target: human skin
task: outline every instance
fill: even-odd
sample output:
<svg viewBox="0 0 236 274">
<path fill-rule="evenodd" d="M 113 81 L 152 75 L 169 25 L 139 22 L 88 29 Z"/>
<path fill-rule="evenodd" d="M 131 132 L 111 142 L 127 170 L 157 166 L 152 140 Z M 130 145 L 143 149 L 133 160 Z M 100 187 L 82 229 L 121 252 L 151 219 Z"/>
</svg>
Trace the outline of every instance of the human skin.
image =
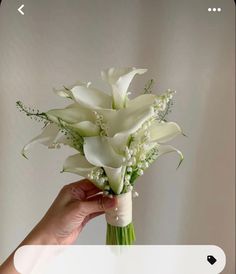
<svg viewBox="0 0 236 274">
<path fill-rule="evenodd" d="M 24 245 L 69 245 L 74 243 L 88 221 L 104 213 L 106 209 L 110 209 L 117 206 L 117 201 L 115 197 L 114 198 L 104 197 L 101 192 L 101 190 L 96 187 L 89 181 L 85 179 L 81 181 L 69 184 L 63 187 L 43 218 L 28 235 L 19 246 L 0 267 L 0 274 L 18 274 L 14 266 L 13 261 L 15 251 L 20 247 Z"/>
</svg>

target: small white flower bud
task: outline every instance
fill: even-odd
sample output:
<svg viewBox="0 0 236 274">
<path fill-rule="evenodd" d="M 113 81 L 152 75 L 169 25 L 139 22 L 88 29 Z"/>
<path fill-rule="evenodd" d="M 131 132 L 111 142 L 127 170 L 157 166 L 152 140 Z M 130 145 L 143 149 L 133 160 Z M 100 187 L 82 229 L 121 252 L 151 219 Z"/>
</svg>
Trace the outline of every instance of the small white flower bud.
<svg viewBox="0 0 236 274">
<path fill-rule="evenodd" d="M 129 185 L 129 181 L 127 180 L 126 179 L 124 183 L 126 187 L 127 186 Z"/>
<path fill-rule="evenodd" d="M 134 193 L 133 191 L 133 198 L 135 198 L 139 196 L 139 193 L 135 191 Z"/>
<path fill-rule="evenodd" d="M 137 173 L 138 173 L 139 176 L 142 176 L 144 172 L 143 171 L 142 169 L 139 169 Z"/>
<path fill-rule="evenodd" d="M 127 160 L 131 159 L 131 157 L 132 157 L 130 153 L 128 153 L 127 156 Z"/>
<path fill-rule="evenodd" d="M 128 191 L 132 191 L 133 190 L 133 186 L 131 185 L 128 186 Z"/>
<path fill-rule="evenodd" d="M 130 162 L 131 160 L 132 164 L 135 164 L 136 162 L 136 158 L 135 157 L 131 157 Z"/>
<path fill-rule="evenodd" d="M 102 130 L 103 128 L 103 131 L 106 127 L 104 123 L 103 122 L 100 126 Z"/>
<path fill-rule="evenodd" d="M 125 180 L 129 181 L 131 177 L 131 176 L 127 174 L 125 177 Z"/>
<path fill-rule="evenodd" d="M 140 156 L 140 160 L 143 161 L 144 161 L 146 157 L 144 156 L 146 155 L 142 154 Z"/>
<path fill-rule="evenodd" d="M 141 168 L 142 167 L 142 163 L 140 162 L 137 164 L 138 168 Z"/>
<path fill-rule="evenodd" d="M 128 167 L 127 170 L 127 172 L 132 172 L 132 167 Z"/>
<path fill-rule="evenodd" d="M 143 161 L 142 167 L 145 169 L 149 167 L 149 165 L 147 161 L 145 161 L 144 163 Z"/>
</svg>

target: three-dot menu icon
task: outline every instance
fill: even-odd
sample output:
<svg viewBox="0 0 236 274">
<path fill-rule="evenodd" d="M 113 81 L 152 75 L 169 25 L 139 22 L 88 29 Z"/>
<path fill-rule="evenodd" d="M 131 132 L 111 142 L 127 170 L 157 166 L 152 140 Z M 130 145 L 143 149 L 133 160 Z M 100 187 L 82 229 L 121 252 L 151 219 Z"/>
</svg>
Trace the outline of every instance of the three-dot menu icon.
<svg viewBox="0 0 236 274">
<path fill-rule="evenodd" d="M 211 12 L 220 12 L 223 10 L 220 8 L 208 8 L 208 11 Z"/>
</svg>

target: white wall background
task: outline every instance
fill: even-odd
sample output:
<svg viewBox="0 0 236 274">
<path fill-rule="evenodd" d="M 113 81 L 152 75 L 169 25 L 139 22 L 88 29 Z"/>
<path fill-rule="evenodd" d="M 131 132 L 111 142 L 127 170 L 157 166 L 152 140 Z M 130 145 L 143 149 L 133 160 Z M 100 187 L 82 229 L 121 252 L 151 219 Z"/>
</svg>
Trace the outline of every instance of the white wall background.
<svg viewBox="0 0 236 274">
<path fill-rule="evenodd" d="M 70 150 L 51 151 L 39 146 L 31 152 L 30 161 L 24 160 L 20 154 L 21 147 L 33 136 L 39 132 L 40 126 L 19 113 L 14 106 L 18 98 L 28 105 L 36 106 L 43 111 L 65 103 L 51 92 L 52 88 L 72 83 L 78 80 L 92 81 L 101 88 L 99 70 L 112 66 L 127 66 L 146 67 L 150 71 L 144 76 L 135 78 L 135 83 L 130 90 L 141 90 L 146 80 L 152 77 L 156 79 L 156 93 L 168 88 L 173 88 L 178 91 L 174 111 L 169 118 L 181 124 L 188 138 L 180 137 L 173 143 L 184 152 L 186 160 L 180 169 L 176 171 L 177 158 L 174 154 L 166 156 L 156 162 L 137 183 L 137 189 L 140 193 L 140 197 L 134 201 L 134 215 L 138 244 L 216 244 L 223 248 L 227 256 L 227 267 L 224 273 L 230 274 L 234 273 L 234 194 L 234 76 L 235 72 L 234 1 L 206 0 L 128 0 L 99 0 L 79 1 L 47 0 L 35 1 L 25 0 L 25 15 L 21 16 L 17 11 L 21 1 L 8 0 L 3 2 L 0 11 L 0 173 L 0 261 L 4 260 L 39 220 L 63 185 L 79 178 L 73 175 L 59 173 L 64 159 L 70 154 Z M 79 239 L 78 244 L 103 244 L 105 239 L 105 222 L 103 217 L 99 217 L 88 225 Z M 209 14 L 207 7 L 222 7 L 222 13 Z"/>
</svg>

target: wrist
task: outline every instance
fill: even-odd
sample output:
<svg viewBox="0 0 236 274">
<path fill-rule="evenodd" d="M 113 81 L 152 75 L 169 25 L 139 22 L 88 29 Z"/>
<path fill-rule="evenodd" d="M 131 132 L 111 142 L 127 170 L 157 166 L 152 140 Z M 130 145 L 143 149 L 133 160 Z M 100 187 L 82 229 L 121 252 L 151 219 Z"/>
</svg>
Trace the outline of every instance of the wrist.
<svg viewBox="0 0 236 274">
<path fill-rule="evenodd" d="M 22 243 L 21 245 L 58 245 L 58 242 L 54 235 L 47 231 L 49 230 L 41 228 L 40 227 L 36 227 L 36 228 L 32 230 Z"/>
</svg>

